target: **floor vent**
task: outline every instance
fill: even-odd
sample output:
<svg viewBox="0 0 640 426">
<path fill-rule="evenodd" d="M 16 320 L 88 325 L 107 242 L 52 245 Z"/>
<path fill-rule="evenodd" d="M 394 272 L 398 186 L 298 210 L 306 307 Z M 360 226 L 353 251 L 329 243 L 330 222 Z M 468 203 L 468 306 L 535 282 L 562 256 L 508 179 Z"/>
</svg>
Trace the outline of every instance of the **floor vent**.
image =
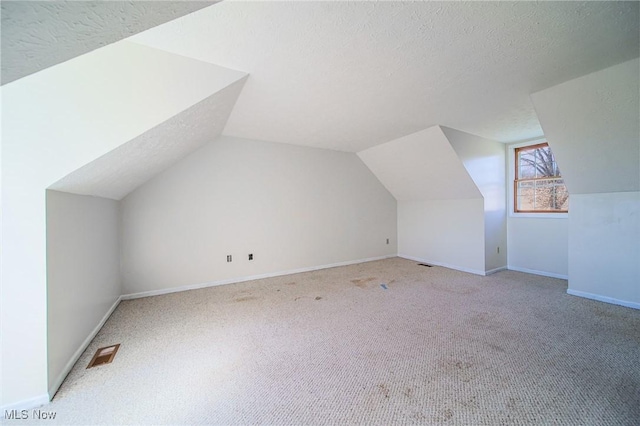
<svg viewBox="0 0 640 426">
<path fill-rule="evenodd" d="M 421 263 L 418 264 L 419 266 L 432 267 L 432 265 Z"/>
<path fill-rule="evenodd" d="M 119 348 L 120 344 L 110 346 L 101 348 L 97 350 L 91 361 L 87 367 L 88 368 L 110 363 L 112 362 Z"/>
</svg>

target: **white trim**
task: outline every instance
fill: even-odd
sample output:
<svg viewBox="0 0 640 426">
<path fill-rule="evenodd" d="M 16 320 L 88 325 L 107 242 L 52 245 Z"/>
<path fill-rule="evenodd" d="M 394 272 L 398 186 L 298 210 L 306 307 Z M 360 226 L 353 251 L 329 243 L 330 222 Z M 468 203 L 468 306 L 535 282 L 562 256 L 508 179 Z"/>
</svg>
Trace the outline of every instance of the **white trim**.
<svg viewBox="0 0 640 426">
<path fill-rule="evenodd" d="M 525 218 L 548 219 L 567 219 L 569 216 L 567 212 L 557 213 L 531 213 L 513 212 L 513 207 L 511 210 L 510 217 L 517 218 Z M 513 189 L 511 191 L 513 194 Z"/>
<path fill-rule="evenodd" d="M 508 266 L 504 266 L 496 268 L 487 271 L 486 270 L 485 275 L 489 275 L 505 270 L 509 269 L 506 267 Z"/>
<path fill-rule="evenodd" d="M 507 268 L 509 270 L 526 273 L 561 279 L 568 280 L 568 276 L 566 275 L 549 272 L 529 269 L 509 265 Z"/>
<path fill-rule="evenodd" d="M 184 286 L 126 294 L 121 296 L 121 300 L 130 300 L 145 297 L 161 295 L 222 285 L 244 282 L 254 280 L 307 272 L 319 270 L 368 262 L 397 257 L 395 254 L 377 257 L 341 262 L 330 264 L 296 269 L 250 276 L 233 278 Z"/>
<path fill-rule="evenodd" d="M 532 138 L 518 141 L 511 142 L 507 142 L 505 145 L 508 147 L 513 148 L 518 148 L 537 144 L 542 143 L 548 142 L 545 136 L 544 135 L 540 135 Z"/>
<path fill-rule="evenodd" d="M 549 219 L 568 219 L 568 212 L 558 213 L 532 213 L 514 212 L 514 185 L 513 185 L 515 178 L 515 149 L 542 143 L 549 143 L 547 139 L 543 136 L 531 139 L 530 140 L 507 144 L 507 164 L 508 168 L 507 185 L 507 206 L 508 216 L 514 218 L 526 218 Z"/>
<path fill-rule="evenodd" d="M 122 300 L 122 296 L 119 296 L 101 320 L 86 338 L 74 353 L 49 389 L 49 397 L 47 402 L 52 399 L 65 379 L 80 357 L 101 329 Z"/>
<path fill-rule="evenodd" d="M 435 266 L 445 267 L 446 268 L 451 269 L 482 276 L 486 275 L 486 271 L 477 270 L 458 266 L 437 262 L 432 261 L 425 259 L 407 255 L 401 254 L 397 256 L 405 259 L 419 262 L 424 263 Z"/>
<path fill-rule="evenodd" d="M 5 412 L 15 410 L 21 411 L 22 410 L 27 410 L 39 407 L 45 405 L 49 403 L 49 394 L 42 394 L 42 395 L 24 400 L 14 403 L 10 404 L 0 407 L 0 419 L 4 419 Z"/>
<path fill-rule="evenodd" d="M 607 303 L 618 305 L 635 309 L 640 309 L 640 303 L 621 300 L 609 297 L 580 291 L 576 290 L 568 289 L 567 294 L 594 300 Z"/>
</svg>

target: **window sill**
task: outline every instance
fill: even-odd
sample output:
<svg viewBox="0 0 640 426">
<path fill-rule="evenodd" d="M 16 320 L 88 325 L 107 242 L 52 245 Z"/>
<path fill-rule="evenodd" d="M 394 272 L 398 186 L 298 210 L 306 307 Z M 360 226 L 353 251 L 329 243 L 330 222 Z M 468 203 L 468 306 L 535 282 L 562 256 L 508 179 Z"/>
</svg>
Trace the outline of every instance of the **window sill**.
<svg viewBox="0 0 640 426">
<path fill-rule="evenodd" d="M 521 213 L 511 212 L 508 217 L 519 218 L 528 218 L 549 219 L 564 219 L 568 218 L 568 213 Z"/>
</svg>

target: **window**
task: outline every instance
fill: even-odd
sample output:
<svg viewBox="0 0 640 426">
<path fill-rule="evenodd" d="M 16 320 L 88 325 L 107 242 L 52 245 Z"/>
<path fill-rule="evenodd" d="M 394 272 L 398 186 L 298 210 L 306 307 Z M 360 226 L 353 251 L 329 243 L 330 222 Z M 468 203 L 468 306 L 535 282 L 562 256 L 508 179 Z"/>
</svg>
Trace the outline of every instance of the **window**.
<svg viewBox="0 0 640 426">
<path fill-rule="evenodd" d="M 515 149 L 514 209 L 518 213 L 566 213 L 568 209 L 568 201 L 569 195 L 552 152 L 547 142 Z"/>
</svg>

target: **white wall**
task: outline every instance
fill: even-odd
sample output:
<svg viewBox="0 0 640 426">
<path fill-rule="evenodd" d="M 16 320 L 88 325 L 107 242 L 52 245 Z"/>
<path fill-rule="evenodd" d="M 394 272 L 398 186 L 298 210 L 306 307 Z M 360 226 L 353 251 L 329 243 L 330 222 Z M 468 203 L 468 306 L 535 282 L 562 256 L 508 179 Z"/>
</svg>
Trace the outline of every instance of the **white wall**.
<svg viewBox="0 0 640 426">
<path fill-rule="evenodd" d="M 485 274 L 484 200 L 483 196 L 440 126 L 434 126 L 358 153 L 365 163 L 398 200 L 398 252 L 400 256 L 479 274 Z"/>
<path fill-rule="evenodd" d="M 509 216 L 508 221 L 508 269 L 566 279 L 568 275 L 568 218 L 549 218 L 521 217 Z"/>
<path fill-rule="evenodd" d="M 571 195 L 571 212 L 569 224 L 569 293 L 635 307 L 640 309 L 640 192 L 620 192 L 605 194 L 581 194 Z"/>
<path fill-rule="evenodd" d="M 508 213 L 507 217 L 508 239 L 508 269 L 564 279 L 568 279 L 568 215 L 564 213 L 514 213 L 513 184 L 515 173 L 515 148 L 543 142 L 547 139 L 538 139 L 527 142 L 506 145 L 507 165 L 507 188 L 508 198 L 507 205 Z M 559 167 L 563 171 L 563 165 L 559 163 Z"/>
<path fill-rule="evenodd" d="M 442 127 L 444 133 L 484 198 L 485 261 L 485 270 L 490 271 L 507 267 L 507 229 L 505 155 L 504 144 L 454 129 Z"/>
<path fill-rule="evenodd" d="M 123 244 L 122 249 L 123 283 L 125 294 L 153 291 L 370 258 L 395 255 L 397 251 L 396 236 L 396 201 L 355 154 L 258 141 L 246 140 L 222 136 L 189 156 L 122 199 Z M 233 255 L 233 262 L 227 264 L 226 257 Z M 248 253 L 254 254 L 254 261 L 247 260 Z"/>
<path fill-rule="evenodd" d="M 640 96 L 640 61 L 635 59 L 567 82 L 534 94 L 532 98 L 548 141 L 556 156 L 570 193 L 568 231 L 568 251 L 569 293 L 640 308 L 640 274 L 638 269 L 640 247 L 640 201 L 638 197 L 640 186 Z"/>
<path fill-rule="evenodd" d="M 485 271 L 483 214 L 484 208 L 482 197 L 474 199 L 442 200 L 408 201 L 398 202 L 398 250 L 399 256 L 477 274 L 484 275 Z"/>
<path fill-rule="evenodd" d="M 48 364 L 49 391 L 52 396 L 84 348 L 87 339 L 110 311 L 121 294 L 120 263 L 120 222 L 119 202 L 107 199 L 52 191 L 47 191 L 47 270 Z"/>
<path fill-rule="evenodd" d="M 47 401 L 46 278 L 46 227 L 45 190 L 53 183 L 80 167 L 150 129 L 241 78 L 245 74 L 127 42 L 119 42 L 2 86 L 2 256 L 0 316 L 1 329 L 2 377 L 0 397 L 0 409 L 30 407 Z"/>
</svg>

